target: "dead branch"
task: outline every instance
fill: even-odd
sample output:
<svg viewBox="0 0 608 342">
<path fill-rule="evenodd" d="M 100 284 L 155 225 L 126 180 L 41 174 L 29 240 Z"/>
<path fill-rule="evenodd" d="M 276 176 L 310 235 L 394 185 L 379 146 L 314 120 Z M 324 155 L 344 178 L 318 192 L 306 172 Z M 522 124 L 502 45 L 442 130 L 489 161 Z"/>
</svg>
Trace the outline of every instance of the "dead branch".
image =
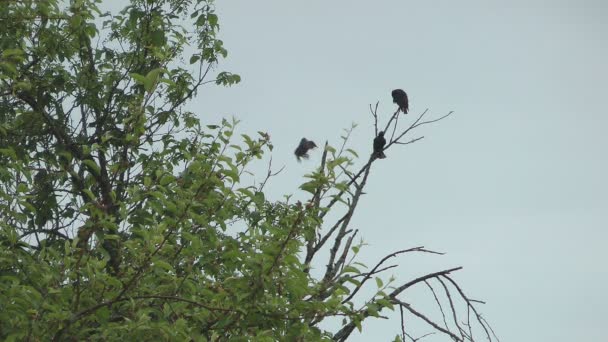
<svg viewBox="0 0 608 342">
<path fill-rule="evenodd" d="M 370 111 L 372 114 L 374 118 L 374 124 L 375 136 L 377 136 L 378 132 L 378 125 L 377 127 L 378 122 L 378 118 L 377 111 L 379 103 L 379 101 L 378 100 L 375 106 L 375 109 L 372 109 L 372 105 L 371 104 L 369 105 L 370 109 Z"/>
<path fill-rule="evenodd" d="M 449 329 L 449 327 L 447 323 L 445 314 L 443 310 L 443 308 L 439 299 L 436 294 L 434 289 L 430 284 L 429 282 L 425 280 L 424 282 L 430 290 L 440 310 L 444 324 L 445 328 L 448 329 Z"/>
<path fill-rule="evenodd" d="M 421 115 L 406 129 L 399 135 L 395 139 L 391 139 L 385 148 L 385 150 L 391 146 L 392 145 L 399 142 L 400 139 L 406 135 L 406 134 L 414 129 L 423 125 L 432 123 L 437 122 L 446 118 L 452 114 L 453 114 L 453 110 L 448 113 L 436 119 L 434 119 L 426 121 L 421 121 L 422 119 L 428 111 L 428 109 L 425 109 Z"/>
<path fill-rule="evenodd" d="M 412 308 L 410 304 L 401 301 L 397 299 L 393 299 L 393 301 L 412 313 L 414 315 L 420 318 L 430 325 L 435 329 L 444 333 L 450 336 L 454 341 L 458 341 L 462 342 L 463 340 L 461 338 L 450 331 L 443 328 L 436 323 L 431 320 L 423 314 Z"/>
<path fill-rule="evenodd" d="M 422 276 L 411 281 L 397 288 L 392 292 L 390 293 L 389 298 L 395 298 L 402 292 L 408 288 L 416 284 L 432 278 L 435 278 L 444 275 L 446 275 L 459 270 L 463 267 L 457 267 L 455 268 L 449 269 L 442 271 L 432 273 Z"/>
<path fill-rule="evenodd" d="M 442 286 L 447 297 L 449 302 L 453 320 L 455 325 L 459 329 L 461 336 L 461 338 L 465 339 L 466 333 L 460 326 L 457 319 L 457 316 L 454 304 L 449 290 L 446 285 L 440 277 L 436 278 Z"/>
<path fill-rule="evenodd" d="M 358 231 L 346 238 L 351 231 L 348 227 L 361 196 L 371 170 L 372 163 L 376 160 L 372 154 L 366 163 L 355 173 L 350 172 L 345 168 L 341 166 L 342 172 L 335 178 L 347 177 L 346 188 L 340 189 L 326 204 L 323 211 L 319 212 L 318 218 L 322 220 L 329 211 L 338 201 L 344 202 L 343 195 L 348 194 L 347 212 L 334 223 L 324 234 L 318 232 L 318 236 L 313 243 L 309 241 L 305 263 L 308 267 L 314 256 L 326 243 L 330 237 L 334 237 L 333 245 L 329 250 L 328 260 L 318 293 L 310 298 L 325 299 L 332 289 L 350 279 L 362 277 L 361 281 L 354 286 L 348 296 L 341 301 L 342 305 L 351 302 L 367 282 L 376 274 L 395 267 L 394 265 L 383 267 L 384 263 L 389 259 L 407 252 L 426 252 L 436 254 L 444 254 L 418 247 L 397 251 L 384 257 L 368 272 L 352 276 L 339 274 L 346 264 L 346 260 L 354 237 Z M 485 320 L 477 311 L 473 305 L 478 301 L 468 298 L 449 276 L 452 272 L 459 271 L 463 267 L 456 267 L 431 273 L 416 278 L 393 289 L 389 294 L 384 297 L 400 307 L 401 317 L 401 335 L 403 339 L 407 337 L 413 341 L 417 341 L 433 333 L 426 334 L 417 338 L 413 337 L 406 332 L 403 311 L 407 310 L 413 315 L 423 320 L 434 329 L 447 335 L 454 341 L 473 341 L 470 322 L 458 324 L 455 305 L 450 290 L 442 279 L 448 279 L 456 288 L 462 298 L 466 301 L 468 310 L 473 312 L 477 320 L 486 333 L 488 340 L 492 341 L 490 334 L 491 329 Z M 409 288 L 423 282 L 429 288 L 440 311 L 443 322 L 443 327 L 398 298 L 400 294 Z M 393 130 L 384 151 L 395 144 L 400 145 L 407 145 L 421 140 L 425 136 L 420 136 L 404 141 L 406 135 L 421 126 L 437 122 L 446 118 L 451 115 L 453 111 L 434 119 L 424 119 L 429 112 L 426 108 L 413 122 L 403 130 L 399 131 L 400 111 L 396 111 L 390 116 L 383 131 Z M 355 321 L 350 321 L 334 334 L 333 339 L 337 341 L 345 341 L 356 326 Z M 444 290 L 448 299 L 450 311 L 443 310 L 444 306 L 430 280 L 437 279 Z M 379 131 L 378 101 L 375 106 L 369 104 L 369 109 L 374 121 L 374 132 L 376 137 Z M 376 311 L 371 311 L 364 306 L 359 312 L 365 318 L 371 315 L 377 316 Z M 450 312 L 454 322 L 456 333 L 451 331 L 447 315 Z M 316 202 L 316 207 L 320 208 L 322 196 L 317 192 L 313 197 Z M 325 150 L 321 172 L 324 171 L 326 152 Z M 344 150 L 348 135 L 341 148 L 340 153 Z M 469 334 L 463 329 L 466 324 L 469 328 Z M 368 303 L 373 303 L 377 298 L 372 298 Z"/>
<path fill-rule="evenodd" d="M 372 275 L 376 273 L 377 269 L 387 260 L 391 258 L 404 253 L 415 252 L 425 252 L 435 254 L 443 255 L 443 253 L 436 252 L 424 249 L 421 245 L 420 247 L 416 247 L 404 250 L 397 251 L 386 256 L 377 263 L 376 265 L 361 282 L 351 293 L 347 298 L 342 301 L 342 303 L 345 303 L 352 299 L 365 283 L 366 281 L 370 279 Z"/>
<path fill-rule="evenodd" d="M 461 296 L 465 301 L 470 309 L 475 315 L 478 322 L 484 330 L 487 338 L 490 342 L 492 339 L 490 333 L 486 325 L 484 320 L 471 302 L 477 302 L 482 303 L 484 302 L 472 300 L 468 298 L 458 284 L 450 277 L 446 274 L 447 275 L 441 275 L 450 282 L 457 290 Z"/>
</svg>

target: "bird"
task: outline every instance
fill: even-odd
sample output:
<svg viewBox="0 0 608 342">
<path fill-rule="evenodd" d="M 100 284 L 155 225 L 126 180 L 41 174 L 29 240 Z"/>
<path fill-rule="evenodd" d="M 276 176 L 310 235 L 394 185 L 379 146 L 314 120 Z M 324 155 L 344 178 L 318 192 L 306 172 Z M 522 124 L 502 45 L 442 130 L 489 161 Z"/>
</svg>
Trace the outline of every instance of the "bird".
<svg viewBox="0 0 608 342">
<path fill-rule="evenodd" d="M 309 158 L 308 152 L 309 150 L 317 147 L 317 145 L 312 141 L 305 138 L 302 138 L 299 144 L 295 150 L 294 152 L 299 162 L 301 157 L 302 158 L 307 159 Z"/>
<path fill-rule="evenodd" d="M 396 89 L 392 91 L 393 104 L 394 103 L 398 104 L 400 110 L 405 114 L 407 114 L 409 109 L 409 104 L 407 95 L 405 91 L 401 89 Z"/>
<path fill-rule="evenodd" d="M 386 144 L 386 140 L 384 137 L 384 131 L 380 131 L 373 141 L 373 151 L 374 151 L 373 155 L 375 158 L 382 159 L 386 158 L 386 156 L 383 151 L 384 147 Z"/>
</svg>

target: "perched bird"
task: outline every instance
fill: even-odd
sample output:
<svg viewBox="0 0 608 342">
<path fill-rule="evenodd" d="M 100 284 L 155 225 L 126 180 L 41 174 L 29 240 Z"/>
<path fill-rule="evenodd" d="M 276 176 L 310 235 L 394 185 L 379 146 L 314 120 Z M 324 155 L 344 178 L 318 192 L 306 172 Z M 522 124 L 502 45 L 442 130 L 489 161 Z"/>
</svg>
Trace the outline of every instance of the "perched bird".
<svg viewBox="0 0 608 342">
<path fill-rule="evenodd" d="M 409 109 L 409 104 L 407 95 L 405 91 L 401 89 L 396 89 L 392 91 L 393 104 L 394 103 L 398 104 L 400 110 L 405 114 L 407 114 Z"/>
<path fill-rule="evenodd" d="M 317 145 L 312 141 L 305 138 L 302 138 L 298 146 L 295 150 L 294 152 L 299 162 L 301 157 L 302 158 L 307 159 L 309 158 L 308 152 L 309 150 L 317 147 Z"/>
<path fill-rule="evenodd" d="M 386 156 L 383 151 L 384 147 L 386 144 L 386 140 L 384 137 L 384 132 L 380 131 L 373 141 L 373 149 L 374 153 L 373 154 L 375 158 L 382 159 L 386 158 Z"/>
</svg>

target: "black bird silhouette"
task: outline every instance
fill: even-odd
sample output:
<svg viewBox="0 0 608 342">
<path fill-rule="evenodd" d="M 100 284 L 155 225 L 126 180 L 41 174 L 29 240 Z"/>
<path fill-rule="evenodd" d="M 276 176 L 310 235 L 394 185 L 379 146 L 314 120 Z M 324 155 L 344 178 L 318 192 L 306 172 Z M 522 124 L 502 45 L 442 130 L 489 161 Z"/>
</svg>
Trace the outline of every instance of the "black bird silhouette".
<svg viewBox="0 0 608 342">
<path fill-rule="evenodd" d="M 305 138 L 302 138 L 299 144 L 295 150 L 294 152 L 299 162 L 301 157 L 302 158 L 307 159 L 309 158 L 308 152 L 309 150 L 317 147 L 317 145 L 312 141 Z"/>
<path fill-rule="evenodd" d="M 407 114 L 409 109 L 409 104 L 407 95 L 405 91 L 401 89 L 396 89 L 392 91 L 393 104 L 394 103 L 398 104 L 400 110 L 405 114 Z"/>
<path fill-rule="evenodd" d="M 383 151 L 384 147 L 386 144 L 386 140 L 384 137 L 384 132 L 380 131 L 373 141 L 373 148 L 374 152 L 373 154 L 375 158 L 382 159 L 386 158 L 386 156 Z"/>
</svg>

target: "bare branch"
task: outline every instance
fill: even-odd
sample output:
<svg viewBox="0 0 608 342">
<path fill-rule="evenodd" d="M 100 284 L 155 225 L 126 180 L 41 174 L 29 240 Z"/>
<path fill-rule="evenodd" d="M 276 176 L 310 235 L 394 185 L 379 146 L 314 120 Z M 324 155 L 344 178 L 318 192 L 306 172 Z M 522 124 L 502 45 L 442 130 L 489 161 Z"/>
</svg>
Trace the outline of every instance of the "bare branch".
<svg viewBox="0 0 608 342">
<path fill-rule="evenodd" d="M 385 150 L 393 144 L 397 143 L 404 136 L 409 132 L 415 128 L 419 127 L 423 125 L 436 122 L 444 119 L 451 115 L 454 111 L 451 111 L 445 115 L 442 116 L 436 119 L 421 122 L 422 119 L 428 111 L 428 109 L 426 109 L 412 124 L 393 140 L 392 138 L 391 140 L 385 148 Z"/>
<path fill-rule="evenodd" d="M 381 273 L 387 270 L 392 269 L 398 266 L 399 265 L 391 265 L 377 270 L 373 272 L 368 272 L 362 273 L 355 275 L 352 276 L 352 278 L 364 277 L 371 276 Z"/>
<path fill-rule="evenodd" d="M 458 267 L 446 270 L 432 273 L 422 276 L 411 281 L 395 289 L 389 296 L 389 297 L 394 298 L 402 292 L 408 288 L 420 282 L 422 282 L 428 279 L 435 278 L 440 276 L 449 274 L 458 270 L 462 269 L 462 267 Z"/>
<path fill-rule="evenodd" d="M 386 256 L 377 263 L 376 265 L 361 282 L 351 293 L 347 298 L 342 301 L 342 303 L 345 303 L 352 299 L 361 288 L 367 280 L 369 280 L 373 274 L 377 273 L 378 268 L 387 260 L 401 254 L 411 252 L 425 252 L 435 254 L 443 255 L 443 253 L 436 252 L 424 249 L 421 245 L 420 247 L 416 247 L 404 250 L 397 251 Z"/>
<path fill-rule="evenodd" d="M 477 320 L 484 330 L 486 334 L 487 339 L 490 341 L 492 340 L 488 328 L 484 322 L 485 322 L 481 316 L 473 305 L 471 300 L 465 295 L 463 291 L 457 283 L 446 274 L 442 275 L 442 276 L 450 282 L 457 290 L 461 296 L 466 302 L 468 306 L 473 312 L 475 315 Z"/>
<path fill-rule="evenodd" d="M 424 138 L 424 136 L 422 136 L 411 140 L 407 142 L 400 142 L 396 141 L 395 144 L 405 145 L 413 143 L 420 140 Z"/>
<path fill-rule="evenodd" d="M 444 282 L 439 276 L 438 278 L 436 278 L 441 284 L 448 299 L 452 313 L 452 317 L 454 321 L 455 326 L 459 329 L 462 338 L 464 339 L 465 337 L 466 332 L 461 328 L 458 322 L 454 304 L 451 296 L 450 292 Z"/>
<path fill-rule="evenodd" d="M 430 285 L 428 281 L 425 280 L 424 282 L 430 290 L 431 291 L 436 302 L 440 310 L 444 324 L 445 328 L 448 329 L 449 329 L 446 319 L 444 311 L 440 301 L 435 292 L 434 288 Z"/>
<path fill-rule="evenodd" d="M 423 314 L 412 308 L 410 304 L 401 301 L 397 299 L 393 299 L 394 302 L 398 304 L 402 307 L 409 311 L 414 315 L 420 318 L 426 322 L 430 325 L 435 329 L 444 333 L 448 335 L 455 341 L 463 341 L 461 338 L 450 331 L 443 328 L 436 323 L 431 320 Z"/>
<path fill-rule="evenodd" d="M 401 305 L 399 305 L 400 311 L 401 326 L 402 336 L 402 340 L 405 341 L 406 332 L 405 331 L 404 315 L 403 308 Z"/>
<path fill-rule="evenodd" d="M 370 111 L 372 114 L 374 118 L 374 124 L 375 136 L 379 135 L 378 134 L 378 120 L 377 111 L 379 102 L 378 100 L 375 106 L 375 109 L 372 109 L 372 105 L 371 104 L 369 105 L 370 109 Z"/>
</svg>

